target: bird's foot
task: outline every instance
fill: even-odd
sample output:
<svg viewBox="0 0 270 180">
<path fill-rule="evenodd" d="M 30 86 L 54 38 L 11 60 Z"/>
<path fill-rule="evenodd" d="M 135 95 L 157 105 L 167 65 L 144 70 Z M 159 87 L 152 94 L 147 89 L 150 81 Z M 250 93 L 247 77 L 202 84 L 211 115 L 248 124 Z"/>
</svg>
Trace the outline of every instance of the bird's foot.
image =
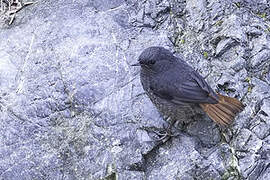
<svg viewBox="0 0 270 180">
<path fill-rule="evenodd" d="M 152 131 L 158 136 L 157 140 L 156 138 L 155 141 L 164 143 L 168 141 L 171 137 L 175 137 L 179 135 L 181 133 L 172 133 L 171 128 L 170 129 L 168 128 L 164 128 L 163 130 L 159 131 L 154 131 L 156 130 Z"/>
<path fill-rule="evenodd" d="M 153 127 L 152 128 L 148 127 L 144 127 L 143 129 L 153 134 L 152 137 L 153 140 L 150 142 L 164 143 L 168 141 L 171 137 L 175 137 L 179 135 L 181 133 L 173 133 L 172 130 L 172 126 L 170 125 L 167 127 L 166 128 L 164 124 L 162 129 Z"/>
</svg>

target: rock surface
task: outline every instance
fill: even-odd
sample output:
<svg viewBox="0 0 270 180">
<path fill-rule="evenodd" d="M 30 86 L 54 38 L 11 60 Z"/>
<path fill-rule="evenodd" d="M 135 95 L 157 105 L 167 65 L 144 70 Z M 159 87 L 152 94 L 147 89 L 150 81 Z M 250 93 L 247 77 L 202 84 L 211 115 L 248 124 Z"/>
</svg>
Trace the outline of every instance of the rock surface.
<svg viewBox="0 0 270 180">
<path fill-rule="evenodd" d="M 125 0 L 101 0 L 55 1 L 50 0 L 39 2 L 23 9 L 17 13 L 16 18 L 11 26 L 3 26 L 0 33 L 0 179 L 145 179 L 270 179 L 270 74 L 269 69 L 270 59 L 270 28 L 269 15 L 270 5 L 265 1 L 194 0 L 149 0 L 145 1 Z M 143 49 L 153 45 L 161 45 L 182 56 L 207 79 L 212 88 L 224 94 L 239 98 L 246 106 L 245 110 L 239 115 L 232 126 L 224 131 L 206 117 L 189 125 L 176 137 L 163 144 L 153 142 L 151 134 L 147 129 L 162 129 L 165 122 L 144 93 L 138 75 L 139 69 L 130 66 L 137 58 Z"/>
</svg>

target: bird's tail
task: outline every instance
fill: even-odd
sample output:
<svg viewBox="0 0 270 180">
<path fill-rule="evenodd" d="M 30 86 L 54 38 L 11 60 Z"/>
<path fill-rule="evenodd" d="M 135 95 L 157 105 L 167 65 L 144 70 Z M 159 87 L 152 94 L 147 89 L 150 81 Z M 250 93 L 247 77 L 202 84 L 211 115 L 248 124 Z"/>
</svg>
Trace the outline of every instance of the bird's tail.
<svg viewBox="0 0 270 180">
<path fill-rule="evenodd" d="M 201 107 L 212 120 L 219 124 L 224 125 L 222 126 L 228 125 L 232 123 L 236 115 L 244 109 L 244 106 L 238 99 L 218 94 L 219 100 L 220 101 L 216 104 L 200 104 Z"/>
</svg>

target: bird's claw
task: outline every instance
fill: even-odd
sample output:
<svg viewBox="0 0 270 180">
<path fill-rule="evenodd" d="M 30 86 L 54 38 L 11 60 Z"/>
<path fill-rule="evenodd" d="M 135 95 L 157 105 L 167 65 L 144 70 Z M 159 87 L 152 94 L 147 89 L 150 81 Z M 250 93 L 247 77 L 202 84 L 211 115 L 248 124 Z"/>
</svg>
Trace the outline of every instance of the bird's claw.
<svg viewBox="0 0 270 180">
<path fill-rule="evenodd" d="M 153 131 L 158 137 L 158 139 L 153 140 L 155 141 L 165 143 L 167 141 L 172 137 L 175 137 L 179 135 L 180 133 L 175 134 L 171 132 L 171 128 L 164 128 L 164 131 L 159 131 L 153 130 Z"/>
<path fill-rule="evenodd" d="M 161 128 L 151 127 L 142 127 L 142 129 L 147 131 L 148 132 L 155 134 L 156 135 L 152 135 L 153 140 L 150 141 L 153 142 L 163 143 L 167 142 L 171 137 L 175 137 L 179 135 L 181 133 L 175 133 L 173 132 L 172 134 L 173 123 L 169 123 L 167 127 L 164 123 L 162 130 Z"/>
</svg>

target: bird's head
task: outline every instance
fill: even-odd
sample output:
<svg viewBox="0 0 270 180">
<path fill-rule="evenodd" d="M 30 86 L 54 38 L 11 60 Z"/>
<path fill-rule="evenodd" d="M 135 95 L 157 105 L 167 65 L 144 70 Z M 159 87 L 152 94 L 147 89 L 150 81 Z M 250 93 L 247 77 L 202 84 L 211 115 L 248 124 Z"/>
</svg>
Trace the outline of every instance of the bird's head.
<svg viewBox="0 0 270 180">
<path fill-rule="evenodd" d="M 149 70 L 156 72 L 161 72 L 169 68 L 172 64 L 175 59 L 172 53 L 168 50 L 162 47 L 157 46 L 153 46 L 146 49 L 140 54 L 138 61 L 138 63 L 131 65 L 134 66 L 141 66 L 142 69 Z"/>
</svg>

